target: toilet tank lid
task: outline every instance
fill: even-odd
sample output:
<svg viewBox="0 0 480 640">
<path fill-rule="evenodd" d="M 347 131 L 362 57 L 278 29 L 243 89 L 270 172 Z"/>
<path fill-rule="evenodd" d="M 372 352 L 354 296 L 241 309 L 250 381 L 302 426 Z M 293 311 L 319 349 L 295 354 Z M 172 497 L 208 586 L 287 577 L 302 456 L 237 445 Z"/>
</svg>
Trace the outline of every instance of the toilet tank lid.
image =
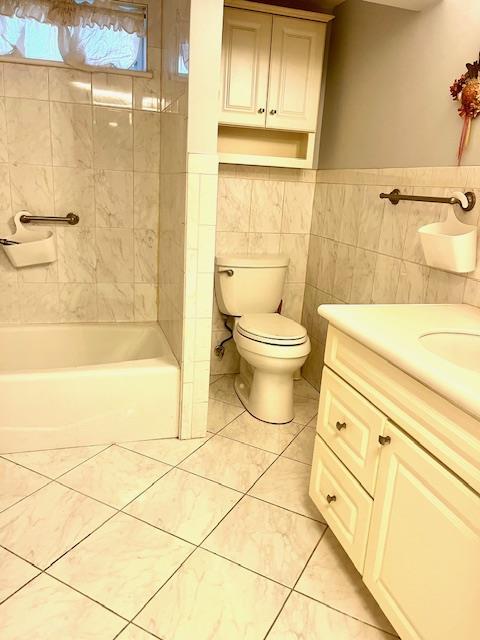
<svg viewBox="0 0 480 640">
<path fill-rule="evenodd" d="M 269 254 L 265 253 L 261 254 L 252 254 L 244 253 L 242 254 L 230 254 L 220 255 L 216 257 L 216 265 L 226 267 L 244 267 L 248 268 L 277 267 L 287 267 L 289 263 L 289 257 L 284 254 Z"/>
</svg>

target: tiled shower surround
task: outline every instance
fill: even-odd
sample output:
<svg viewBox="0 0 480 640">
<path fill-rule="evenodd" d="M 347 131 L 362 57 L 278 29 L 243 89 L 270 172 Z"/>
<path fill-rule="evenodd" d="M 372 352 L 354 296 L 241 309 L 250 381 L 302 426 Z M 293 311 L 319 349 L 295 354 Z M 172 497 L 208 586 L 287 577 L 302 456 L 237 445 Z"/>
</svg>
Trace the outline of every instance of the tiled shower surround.
<svg viewBox="0 0 480 640">
<path fill-rule="evenodd" d="M 327 325 L 315 312 L 319 304 L 326 303 L 379 304 L 402 303 L 466 303 L 480 307 L 480 252 L 476 271 L 465 276 L 426 267 L 417 231 L 420 226 L 446 218 L 447 205 L 407 202 L 394 206 L 387 200 L 381 200 L 378 194 L 397 188 L 406 193 L 444 196 L 453 192 L 480 189 L 480 169 L 476 167 L 446 168 L 423 168 L 329 171 L 318 171 L 313 211 L 302 321 L 311 338 L 312 352 L 303 370 L 303 376 L 319 389 Z M 473 211 L 466 214 L 456 209 L 460 220 L 468 224 L 479 224 L 480 202 Z"/>
<path fill-rule="evenodd" d="M 47 265 L 14 270 L 2 252 L 0 256 L 0 322 L 114 322 L 155 320 L 157 316 L 157 260 L 159 196 L 160 131 L 160 50 L 159 41 L 149 49 L 149 67 L 155 70 L 154 79 L 9 63 L 0 64 L 0 234 L 12 232 L 12 216 L 24 208 L 33 214 L 62 216 L 71 211 L 78 213 L 81 222 L 76 227 L 54 225 L 59 261 Z"/>
</svg>

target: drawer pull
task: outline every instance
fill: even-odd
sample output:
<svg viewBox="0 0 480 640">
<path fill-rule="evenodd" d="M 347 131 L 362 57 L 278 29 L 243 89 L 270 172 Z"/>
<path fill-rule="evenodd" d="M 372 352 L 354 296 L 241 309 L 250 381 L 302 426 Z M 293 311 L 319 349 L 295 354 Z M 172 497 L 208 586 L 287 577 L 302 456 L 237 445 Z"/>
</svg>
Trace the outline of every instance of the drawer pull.
<svg viewBox="0 0 480 640">
<path fill-rule="evenodd" d="M 341 422 L 337 421 L 336 424 L 336 429 L 339 431 L 346 429 L 347 425 L 345 422 Z"/>
<path fill-rule="evenodd" d="M 336 501 L 336 495 L 327 495 L 326 499 L 329 504 Z"/>
<path fill-rule="evenodd" d="M 379 435 L 378 440 L 380 444 L 380 445 L 384 446 L 390 444 L 391 442 L 391 438 L 392 437 L 388 436 Z"/>
</svg>

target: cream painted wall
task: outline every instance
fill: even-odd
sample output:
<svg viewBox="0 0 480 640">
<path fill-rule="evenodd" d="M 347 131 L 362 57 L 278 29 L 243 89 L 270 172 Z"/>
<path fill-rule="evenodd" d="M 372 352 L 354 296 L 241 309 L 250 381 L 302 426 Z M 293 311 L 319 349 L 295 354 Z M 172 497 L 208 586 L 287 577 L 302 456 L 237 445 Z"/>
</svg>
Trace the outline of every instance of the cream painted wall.
<svg viewBox="0 0 480 640">
<path fill-rule="evenodd" d="M 456 152 L 461 131 L 461 120 L 456 113 L 456 106 L 449 96 L 449 86 L 465 69 L 465 63 L 473 61 L 478 56 L 480 24 L 480 3 L 476 0 L 444 0 L 439 4 L 422 12 L 414 12 L 387 7 L 357 0 L 348 0 L 336 9 L 333 23 L 319 166 L 323 168 L 362 168 L 425 166 L 450 166 L 456 164 Z M 480 119 L 474 128 L 470 148 L 464 157 L 464 165 L 480 164 Z"/>
</svg>

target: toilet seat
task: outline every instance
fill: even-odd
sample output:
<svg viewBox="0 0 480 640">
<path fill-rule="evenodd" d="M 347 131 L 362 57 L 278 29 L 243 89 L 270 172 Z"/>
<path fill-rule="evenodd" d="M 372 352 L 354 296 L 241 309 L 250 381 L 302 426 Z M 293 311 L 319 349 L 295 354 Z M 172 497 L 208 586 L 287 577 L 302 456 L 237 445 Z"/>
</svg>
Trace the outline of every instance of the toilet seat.
<svg viewBox="0 0 480 640">
<path fill-rule="evenodd" d="M 308 341 L 308 337 L 306 329 L 300 324 L 277 313 L 265 313 L 261 314 L 248 314 L 240 318 L 237 323 L 236 329 L 237 333 L 245 338 L 261 343 L 269 345 L 276 345 L 286 347 L 298 346 L 304 344 Z"/>
</svg>

